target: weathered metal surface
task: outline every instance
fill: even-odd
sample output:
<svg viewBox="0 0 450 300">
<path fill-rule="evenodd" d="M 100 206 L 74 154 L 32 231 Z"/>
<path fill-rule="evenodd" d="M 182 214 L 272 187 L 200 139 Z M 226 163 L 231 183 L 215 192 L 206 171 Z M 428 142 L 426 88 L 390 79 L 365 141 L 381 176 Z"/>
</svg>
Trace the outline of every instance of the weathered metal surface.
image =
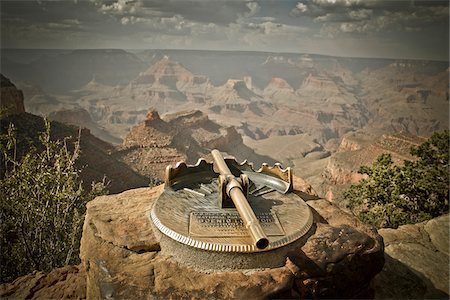
<svg viewBox="0 0 450 300">
<path fill-rule="evenodd" d="M 258 248 L 236 209 L 220 205 L 219 196 L 221 189 L 219 185 L 219 176 L 212 165 L 201 158 L 195 166 L 188 166 L 181 162 L 174 167 L 167 167 L 165 189 L 155 204 L 151 212 L 151 219 L 160 231 L 171 238 L 181 243 L 200 249 L 222 252 L 261 252 L 279 248 L 293 242 L 308 232 L 312 224 L 312 214 L 307 204 L 297 194 L 289 192 L 292 188 L 292 174 L 290 169 L 284 170 L 278 165 L 272 167 L 264 166 L 255 172 L 249 163 L 238 164 L 234 159 L 225 159 L 226 165 L 234 176 L 239 178 L 243 174 L 248 177 L 248 203 L 269 243 L 266 247 Z M 236 188 L 231 190 L 240 190 Z"/>
</svg>

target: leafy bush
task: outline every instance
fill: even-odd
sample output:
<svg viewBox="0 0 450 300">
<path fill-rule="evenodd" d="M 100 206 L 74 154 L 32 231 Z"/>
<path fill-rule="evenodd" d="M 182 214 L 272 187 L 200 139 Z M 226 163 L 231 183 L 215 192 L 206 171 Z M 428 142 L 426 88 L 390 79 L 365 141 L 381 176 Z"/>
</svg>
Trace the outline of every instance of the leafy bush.
<svg viewBox="0 0 450 300">
<path fill-rule="evenodd" d="M 359 216 L 361 220 L 372 224 L 380 228 L 385 227 L 396 228 L 400 225 L 419 222 L 433 218 L 448 212 L 449 204 L 449 130 L 439 133 L 434 133 L 430 139 L 418 147 L 411 148 L 411 154 L 419 158 L 415 161 L 405 161 L 403 166 L 394 165 L 390 154 L 381 154 L 371 167 L 365 166 L 360 167 L 359 173 L 369 175 L 366 179 L 361 180 L 357 185 L 353 185 L 343 194 L 348 200 L 349 206 L 355 214 Z"/>
<path fill-rule="evenodd" d="M 93 183 L 91 190 L 87 192 L 83 190 L 79 176 L 80 171 L 76 169 L 75 162 L 79 155 L 79 139 L 75 143 L 73 152 L 68 150 L 67 140 L 59 141 L 50 141 L 50 123 L 45 120 L 45 131 L 41 133 L 39 138 L 44 150 L 39 152 L 34 145 L 30 145 L 31 149 L 19 160 L 16 156 L 17 145 L 15 125 L 10 124 L 7 132 L 1 136 L 0 146 L 2 175 L 0 182 L 1 199 L 0 206 L 0 244 L 1 282 L 6 282 L 35 270 L 49 271 L 60 266 L 79 263 L 79 245 L 84 217 L 86 203 L 97 195 L 106 194 L 104 183 Z"/>
</svg>

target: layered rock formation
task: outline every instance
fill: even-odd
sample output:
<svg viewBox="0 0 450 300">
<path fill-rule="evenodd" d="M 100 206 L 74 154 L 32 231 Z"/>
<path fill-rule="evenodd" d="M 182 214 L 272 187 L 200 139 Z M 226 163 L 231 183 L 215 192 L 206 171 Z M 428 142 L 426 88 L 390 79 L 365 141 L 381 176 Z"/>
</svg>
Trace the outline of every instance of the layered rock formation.
<svg viewBox="0 0 450 300">
<path fill-rule="evenodd" d="M 248 89 L 246 83 L 242 80 L 230 79 L 222 86 L 217 88 L 214 93 L 213 98 L 214 104 L 221 106 L 224 105 L 228 108 L 231 109 L 235 108 L 236 110 L 244 108 L 249 102 L 254 101 L 259 101 L 263 99 L 252 91 Z"/>
<path fill-rule="evenodd" d="M 136 55 L 120 50 L 76 50 L 54 55 L 54 62 L 42 55 L 33 63 L 23 66 L 8 63 L 6 70 L 22 81 L 31 81 L 31 85 L 43 87 L 46 92 L 63 89 L 65 96 L 47 95 L 38 91 L 28 97 L 36 109 L 50 111 L 77 103 L 88 111 L 96 122 L 109 130 L 112 135 L 123 138 L 128 130 L 145 119 L 145 112 L 152 106 L 162 113 L 191 109 L 200 109 L 223 125 L 240 127 L 244 119 L 249 125 L 249 137 L 256 138 L 295 133 L 300 127 L 302 132 L 314 135 L 323 146 L 331 139 L 339 139 L 347 132 L 365 127 L 369 130 L 402 131 L 414 134 L 425 134 L 448 128 L 448 63 L 444 62 L 343 58 L 306 54 L 284 54 L 252 52 L 189 51 L 169 50 L 148 50 Z M 65 72 L 73 77 L 61 84 L 62 75 L 52 81 L 58 73 Z M 83 72 L 76 72 L 72 69 L 80 64 L 86 67 Z M 85 66 L 87 61 L 96 61 L 93 65 Z M 34 75 L 24 74 L 25 69 Z M 46 72 L 35 68 L 44 68 Z"/>
<path fill-rule="evenodd" d="M 241 65 L 228 61 L 231 57 L 218 57 L 210 52 L 203 57 L 193 53 L 174 53 L 170 51 L 157 51 L 150 59 L 151 66 L 125 86 L 89 85 L 78 91 L 77 100 L 92 116 L 94 120 L 120 138 L 124 138 L 129 128 L 143 121 L 148 107 L 154 107 L 161 113 L 195 109 L 204 111 L 213 120 L 224 126 L 245 127 L 239 132 L 256 140 L 272 136 L 305 133 L 312 134 L 323 147 L 329 140 L 338 140 L 348 132 L 363 128 L 370 132 L 375 130 L 425 134 L 448 127 L 448 94 L 445 89 L 445 76 L 448 72 L 441 63 L 421 62 L 397 62 L 390 60 L 343 59 L 310 55 L 273 55 L 250 59 L 247 55 L 239 54 L 246 59 Z M 243 67 L 251 63 L 251 68 Z"/>
<path fill-rule="evenodd" d="M 345 213 L 327 201 L 310 195 L 308 203 L 313 210 L 315 224 L 305 244 L 290 253 L 284 266 L 278 268 L 259 270 L 246 270 L 205 272 L 179 263 L 169 256 L 160 255 L 159 232 L 152 226 L 149 216 L 152 205 L 162 190 L 161 186 L 153 189 L 147 188 L 132 190 L 117 195 L 99 197 L 89 203 L 85 222 L 80 256 L 87 271 L 87 298 L 145 298 L 149 297 L 164 298 L 168 297 L 219 298 L 223 299 L 238 298 L 334 298 L 371 297 L 369 284 L 372 277 L 381 270 L 383 263 L 383 244 L 381 238 L 373 228 L 362 224 L 355 218 Z M 308 195 L 308 186 L 298 186 L 298 180 L 295 187 L 304 195 Z"/>
<path fill-rule="evenodd" d="M 287 81 L 282 78 L 273 78 L 265 88 L 264 87 L 263 96 L 269 98 L 275 103 L 284 103 L 290 105 L 296 101 L 297 97 L 295 94 L 295 90 L 291 87 Z"/>
<path fill-rule="evenodd" d="M 377 69 L 360 73 L 359 77 L 366 95 L 362 100 L 365 106 L 372 116 L 367 124 L 369 128 L 381 129 L 390 132 L 404 132 L 416 135 L 425 135 L 435 131 L 443 130 L 448 128 L 448 104 L 448 76 L 448 70 L 442 70 L 432 62 L 397 61 Z M 446 77 L 447 85 L 442 79 Z"/>
</svg>

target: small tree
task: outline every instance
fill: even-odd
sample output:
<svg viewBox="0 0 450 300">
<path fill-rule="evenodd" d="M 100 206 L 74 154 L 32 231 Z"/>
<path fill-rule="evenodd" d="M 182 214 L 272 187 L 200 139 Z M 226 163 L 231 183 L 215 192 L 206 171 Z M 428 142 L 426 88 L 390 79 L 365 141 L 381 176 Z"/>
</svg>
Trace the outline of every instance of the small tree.
<svg viewBox="0 0 450 300">
<path fill-rule="evenodd" d="M 396 166 L 393 162 L 390 154 L 383 154 L 377 158 L 372 167 L 362 166 L 358 172 L 368 175 L 367 179 L 363 179 L 356 185 L 352 185 L 344 194 L 349 202 L 349 208 L 364 221 L 379 227 L 390 227 L 397 228 L 400 224 L 415 223 L 430 219 L 448 212 L 449 186 L 449 130 L 441 133 L 436 133 L 427 141 L 418 147 L 411 148 L 411 154 L 419 157 L 417 161 L 405 161 L 403 166 Z"/>
<path fill-rule="evenodd" d="M 16 154 L 17 143 L 14 124 L 10 124 L 7 133 L 1 136 L 0 150 L 2 157 L 2 166 L 5 172 L 0 182 L 1 199 L 0 210 L 1 247 L 0 251 L 1 265 L 1 281 L 5 282 L 35 270 L 49 271 L 54 268 L 69 264 L 79 263 L 79 244 L 84 216 L 86 203 L 97 195 L 104 194 L 106 190 L 103 183 L 93 184 L 91 191 L 87 192 L 83 190 L 79 176 L 80 171 L 75 167 L 75 162 L 79 155 L 79 139 L 75 142 L 73 152 L 68 150 L 67 139 L 55 141 L 50 140 L 50 123 L 45 119 L 45 131 L 40 134 L 40 141 L 43 146 L 44 151 L 37 151 L 35 146 L 18 161 Z"/>
</svg>

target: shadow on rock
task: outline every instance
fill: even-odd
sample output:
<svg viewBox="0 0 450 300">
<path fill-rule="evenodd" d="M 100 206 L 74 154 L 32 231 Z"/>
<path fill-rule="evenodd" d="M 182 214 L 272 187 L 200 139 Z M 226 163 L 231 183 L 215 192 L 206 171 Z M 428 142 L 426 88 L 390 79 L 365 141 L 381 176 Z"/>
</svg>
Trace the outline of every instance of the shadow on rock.
<svg viewBox="0 0 450 300">
<path fill-rule="evenodd" d="M 383 270 L 374 278 L 373 285 L 375 292 L 375 299 L 449 299 L 449 295 L 442 291 L 435 288 L 432 282 L 419 272 L 413 269 L 396 259 L 385 253 L 385 262 Z"/>
</svg>

